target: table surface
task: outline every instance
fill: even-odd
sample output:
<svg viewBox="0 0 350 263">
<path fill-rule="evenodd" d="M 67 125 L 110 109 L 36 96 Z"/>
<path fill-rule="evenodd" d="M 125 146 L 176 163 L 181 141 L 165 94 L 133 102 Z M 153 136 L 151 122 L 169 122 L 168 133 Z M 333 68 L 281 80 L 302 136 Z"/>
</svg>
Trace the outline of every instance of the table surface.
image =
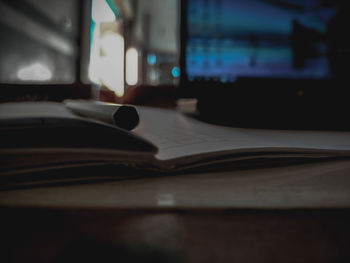
<svg viewBox="0 0 350 263">
<path fill-rule="evenodd" d="M 140 208 L 145 209 L 176 209 L 180 208 L 193 209 L 260 209 L 323 208 L 350 208 L 350 160 L 345 160 L 256 169 L 247 169 L 224 172 L 169 175 L 146 178 L 139 178 L 127 180 L 104 181 L 92 183 L 45 186 L 20 189 L 4 190 L 0 191 L 0 206 L 6 206 L 30 207 L 89 208 L 117 209 L 124 208 L 135 209 Z"/>
<path fill-rule="evenodd" d="M 302 164 L 290 166 L 238 170 L 226 172 L 187 174 L 90 183 L 35 187 L 0 191 L 0 227 L 2 246 L 0 251 L 6 260 L 14 262 L 44 262 L 103 261 L 134 262 L 142 260 L 148 262 L 281 262 L 350 262 L 350 161 L 340 160 L 329 162 Z"/>
</svg>

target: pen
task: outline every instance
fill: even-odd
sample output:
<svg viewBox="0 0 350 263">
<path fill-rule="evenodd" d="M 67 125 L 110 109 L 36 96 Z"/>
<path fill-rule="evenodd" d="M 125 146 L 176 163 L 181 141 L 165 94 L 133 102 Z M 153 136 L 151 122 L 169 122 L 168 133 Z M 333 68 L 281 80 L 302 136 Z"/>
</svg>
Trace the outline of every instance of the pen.
<svg viewBox="0 0 350 263">
<path fill-rule="evenodd" d="M 127 105 L 108 103 L 98 101 L 80 100 L 65 100 L 64 103 L 69 110 L 78 115 L 111 124 L 123 129 L 130 130 L 134 129 L 138 125 L 139 121 L 139 115 L 135 107 L 130 105 Z"/>
</svg>

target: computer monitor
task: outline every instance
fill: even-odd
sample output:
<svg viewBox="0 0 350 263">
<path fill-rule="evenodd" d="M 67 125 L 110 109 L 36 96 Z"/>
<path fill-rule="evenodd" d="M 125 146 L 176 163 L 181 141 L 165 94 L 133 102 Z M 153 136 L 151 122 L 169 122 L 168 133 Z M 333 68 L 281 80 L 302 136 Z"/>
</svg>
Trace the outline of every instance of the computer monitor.
<svg viewBox="0 0 350 263">
<path fill-rule="evenodd" d="M 299 0 L 182 0 L 182 80 L 187 83 L 214 82 L 220 84 L 233 84 L 240 78 L 299 79 L 332 79 L 339 69 L 335 56 L 341 51 L 340 42 L 337 47 L 332 40 L 338 35 L 341 40 L 341 35 L 346 33 L 335 23 L 341 24 L 342 15 L 339 1 L 311 0 L 307 1 Z"/>
<path fill-rule="evenodd" d="M 52 99 L 60 100 L 66 97 L 82 96 L 89 97 L 89 85 L 88 74 L 90 39 L 91 1 L 79 0 L 52 0 L 42 1 L 32 0 L 20 1 L 2 0 L 0 4 L 0 34 L 2 35 L 0 43 L 0 83 L 1 101 L 15 100 L 38 96 L 38 99 Z"/>
<path fill-rule="evenodd" d="M 224 119 L 248 123 L 269 123 L 288 122 L 292 123 L 292 119 L 303 119 L 302 126 L 310 119 L 321 121 L 334 118 L 335 111 L 338 116 L 344 116 L 349 94 L 349 79 L 350 43 L 345 30 L 350 21 L 349 2 L 342 0 L 215 0 L 181 0 L 181 63 L 180 96 L 199 97 L 199 109 L 202 115 L 211 115 L 211 118 Z M 282 118 L 275 117 L 280 113 Z"/>
</svg>

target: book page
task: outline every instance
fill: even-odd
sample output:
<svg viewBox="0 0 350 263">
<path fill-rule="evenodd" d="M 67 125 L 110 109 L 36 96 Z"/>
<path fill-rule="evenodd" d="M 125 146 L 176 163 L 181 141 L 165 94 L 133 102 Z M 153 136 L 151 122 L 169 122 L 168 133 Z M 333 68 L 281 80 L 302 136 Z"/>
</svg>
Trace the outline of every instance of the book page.
<svg viewBox="0 0 350 263">
<path fill-rule="evenodd" d="M 17 102 L 13 103 L 6 103 L 0 104 L 0 140 L 1 150 L 26 148 L 27 149 L 46 148 L 85 149 L 89 148 L 96 149 L 106 149 L 129 152 L 146 152 L 150 155 L 154 155 L 157 150 L 155 146 L 148 141 L 126 130 L 113 125 L 96 120 L 77 116 L 73 113 L 62 103 L 50 102 Z"/>
<path fill-rule="evenodd" d="M 73 119 L 71 118 L 77 119 L 79 118 L 68 110 L 63 104 L 54 102 L 21 102 L 19 103 L 4 103 L 0 104 L 0 121 L 5 120 L 11 119 L 40 118 L 68 118 Z"/>
<path fill-rule="evenodd" d="M 322 131 L 275 130 L 263 129 L 256 129 L 236 128 L 213 125 L 201 122 L 177 112 L 169 110 L 163 110 L 144 107 L 139 107 L 138 109 L 140 116 L 140 124 L 135 131 L 136 133 L 152 142 L 158 147 L 159 151 L 156 157 L 160 160 L 169 160 L 177 158 L 185 158 L 190 156 L 201 155 L 209 156 L 213 155 L 217 156 L 220 152 L 255 153 L 272 151 L 276 151 L 290 153 L 296 152 L 303 153 L 314 153 L 319 152 L 328 153 L 337 152 L 349 156 L 350 154 L 350 132 Z"/>
</svg>

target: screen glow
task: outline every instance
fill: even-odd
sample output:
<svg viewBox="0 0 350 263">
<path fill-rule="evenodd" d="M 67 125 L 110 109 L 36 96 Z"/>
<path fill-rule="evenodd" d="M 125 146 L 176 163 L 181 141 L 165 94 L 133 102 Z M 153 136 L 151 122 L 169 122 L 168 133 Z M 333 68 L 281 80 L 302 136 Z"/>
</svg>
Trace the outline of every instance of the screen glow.
<svg viewBox="0 0 350 263">
<path fill-rule="evenodd" d="M 214 80 L 222 82 L 235 82 L 238 77 L 269 77 L 278 78 L 282 77 L 297 78 L 329 78 L 331 73 L 329 62 L 326 38 L 328 22 L 335 15 L 337 10 L 328 6 L 322 6 L 322 0 L 292 2 L 288 0 L 276 1 L 250 0 L 188 0 L 187 9 L 187 26 L 188 36 L 185 49 L 186 55 L 186 73 L 188 80 Z"/>
</svg>

